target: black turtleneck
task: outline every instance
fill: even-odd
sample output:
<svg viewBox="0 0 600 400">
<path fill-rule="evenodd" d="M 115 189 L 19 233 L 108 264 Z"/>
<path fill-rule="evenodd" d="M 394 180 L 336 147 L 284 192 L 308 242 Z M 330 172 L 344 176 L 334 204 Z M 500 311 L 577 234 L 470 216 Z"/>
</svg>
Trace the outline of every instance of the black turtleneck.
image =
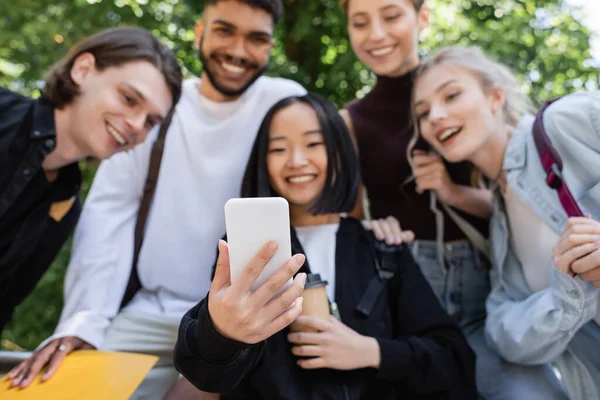
<svg viewBox="0 0 600 400">
<path fill-rule="evenodd" d="M 402 228 L 412 230 L 419 240 L 435 240 L 435 216 L 429 208 L 429 196 L 416 194 L 414 182 L 404 183 L 413 175 L 406 156 L 408 145 L 413 135 L 413 127 L 410 111 L 410 102 L 414 76 L 413 71 L 405 75 L 395 78 L 378 76 L 376 85 L 364 98 L 354 101 L 346 107 L 350 115 L 358 145 L 363 182 L 366 186 L 373 218 L 383 218 L 393 215 L 400 221 Z M 451 177 L 456 184 L 470 185 L 472 170 L 471 164 L 466 163 L 446 164 Z M 444 241 L 462 240 L 466 238 L 464 234 L 448 216 L 444 225 Z M 487 236 L 487 221 L 461 213 L 469 221 Z"/>
</svg>

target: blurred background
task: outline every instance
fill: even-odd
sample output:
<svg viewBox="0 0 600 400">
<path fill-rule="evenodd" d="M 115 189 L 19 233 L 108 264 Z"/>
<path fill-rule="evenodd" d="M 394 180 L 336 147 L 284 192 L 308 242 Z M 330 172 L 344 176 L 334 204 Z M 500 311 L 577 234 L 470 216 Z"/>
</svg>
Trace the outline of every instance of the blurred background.
<svg viewBox="0 0 600 400">
<path fill-rule="evenodd" d="M 597 90 L 600 84 L 600 0 L 428 0 L 432 13 L 431 26 L 422 34 L 422 55 L 437 47 L 450 44 L 476 44 L 513 69 L 536 104 L 553 97 L 581 90 Z M 144 27 L 163 39 L 176 52 L 187 76 L 200 74 L 201 66 L 193 46 L 193 26 L 202 11 L 203 2 L 199 0 L 17 0 L 11 1 L 3 1 L 0 19 L 0 85 L 28 95 L 37 96 L 45 73 L 76 41 L 103 28 L 124 25 Z M 322 94 L 341 106 L 354 98 L 364 96 L 374 82 L 373 77 L 355 57 L 350 47 L 346 32 L 346 22 L 338 7 L 338 0 L 284 0 L 285 15 L 277 30 L 277 40 L 268 74 L 296 80 L 310 90 Z M 68 243 L 30 297 L 18 308 L 13 320 L 0 336 L 0 349 L 31 350 L 52 333 L 62 309 L 63 280 L 69 258 L 70 247 Z M 98 163 L 94 161 L 83 161 L 82 165 L 85 175 L 84 196 L 89 188 Z"/>
</svg>

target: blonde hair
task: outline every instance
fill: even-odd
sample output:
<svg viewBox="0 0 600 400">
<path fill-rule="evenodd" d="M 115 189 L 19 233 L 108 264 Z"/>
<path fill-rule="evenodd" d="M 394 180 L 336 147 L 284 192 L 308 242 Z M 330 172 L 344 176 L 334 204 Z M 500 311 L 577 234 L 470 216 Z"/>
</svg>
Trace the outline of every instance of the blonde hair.
<svg viewBox="0 0 600 400">
<path fill-rule="evenodd" d="M 416 71 L 415 82 L 428 71 L 436 66 L 446 64 L 456 65 L 467 70 L 478 79 L 486 93 L 496 88 L 502 89 L 504 93 L 503 115 L 506 124 L 514 127 L 525 114 L 532 113 L 534 109 L 530 99 L 521 88 L 520 82 L 507 66 L 494 60 L 483 52 L 481 48 L 474 46 L 449 46 L 439 50 L 423 61 Z M 414 133 L 407 150 L 408 160 L 412 167 L 412 152 L 420 136 L 419 125 L 415 113 L 414 107 L 411 102 L 411 111 L 414 128 Z M 413 100 L 415 92 L 416 83 L 413 89 Z"/>
</svg>

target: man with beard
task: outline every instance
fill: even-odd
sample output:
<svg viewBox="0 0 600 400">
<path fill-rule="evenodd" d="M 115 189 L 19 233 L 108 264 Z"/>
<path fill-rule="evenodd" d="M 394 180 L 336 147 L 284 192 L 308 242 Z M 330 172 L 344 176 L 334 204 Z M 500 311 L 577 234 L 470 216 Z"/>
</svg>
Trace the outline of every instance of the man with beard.
<svg viewBox="0 0 600 400">
<path fill-rule="evenodd" d="M 223 206 L 229 198 L 238 197 L 245 165 L 261 121 L 270 107 L 284 97 L 304 94 L 305 90 L 296 82 L 262 76 L 268 65 L 270 52 L 273 46 L 273 29 L 282 12 L 281 0 L 208 0 L 201 20 L 196 24 L 196 42 L 203 65 L 202 77 L 186 80 L 183 85 L 183 92 L 165 139 L 163 155 L 155 191 L 136 268 L 132 268 L 136 219 L 149 167 L 154 140 L 158 135 L 157 131 L 151 133 L 152 138 L 132 151 L 116 156 L 101 164 L 83 210 L 74 240 L 73 253 L 65 283 L 65 305 L 54 335 L 43 343 L 35 354 L 16 368 L 27 372 L 15 385 L 27 387 L 39 371 L 46 368 L 41 380 L 50 379 L 69 352 L 84 348 L 142 353 L 160 356 L 159 360 L 132 398 L 161 399 L 180 377 L 173 365 L 172 355 L 179 323 L 184 313 L 204 297 L 209 289 L 216 244 L 225 231 Z"/>
</svg>

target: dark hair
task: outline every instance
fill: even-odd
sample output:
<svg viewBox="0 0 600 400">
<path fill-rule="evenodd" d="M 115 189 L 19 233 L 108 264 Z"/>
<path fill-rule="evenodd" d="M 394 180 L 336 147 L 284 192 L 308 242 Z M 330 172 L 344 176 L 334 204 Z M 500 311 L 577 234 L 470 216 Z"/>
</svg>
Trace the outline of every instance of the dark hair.
<svg viewBox="0 0 600 400">
<path fill-rule="evenodd" d="M 173 106 L 177 103 L 181 95 L 182 74 L 181 69 L 173 52 L 160 43 L 158 39 L 146 30 L 128 27 L 121 27 L 104 30 L 92 36 L 85 38 L 74 45 L 65 56 L 52 67 L 46 77 L 43 93 L 57 108 L 61 108 L 71 103 L 79 93 L 79 86 L 71 79 L 71 72 L 75 59 L 83 53 L 91 53 L 95 58 L 95 67 L 100 71 L 110 67 L 117 67 L 130 62 L 142 60 L 151 63 L 162 73 L 170 90 L 173 100 Z"/>
<path fill-rule="evenodd" d="M 350 0 L 340 0 L 340 7 L 345 15 L 348 16 L 348 12 L 349 4 Z M 418 11 L 419 11 L 423 5 L 425 1 L 426 0 L 411 0 L 417 12 Z"/>
<path fill-rule="evenodd" d="M 222 1 L 236 1 L 240 3 L 246 4 L 253 8 L 261 9 L 265 11 L 271 15 L 273 19 L 273 23 L 276 25 L 282 16 L 283 12 L 283 5 L 281 0 L 206 0 L 205 2 L 206 6 L 214 5 Z"/>
<path fill-rule="evenodd" d="M 266 197 L 279 196 L 271 185 L 266 161 L 268 152 L 270 127 L 275 114 L 279 111 L 291 105 L 298 103 L 304 103 L 310 106 L 316 113 L 323 135 L 328 160 L 325 184 L 320 195 L 315 201 L 310 210 L 313 215 L 321 214 L 351 212 L 354 208 L 360 178 L 358 158 L 350 132 L 333 104 L 326 100 L 313 94 L 309 94 L 302 96 L 294 96 L 285 98 L 276 103 L 265 116 L 259 129 L 244 175 L 241 192 L 241 197 Z"/>
</svg>

